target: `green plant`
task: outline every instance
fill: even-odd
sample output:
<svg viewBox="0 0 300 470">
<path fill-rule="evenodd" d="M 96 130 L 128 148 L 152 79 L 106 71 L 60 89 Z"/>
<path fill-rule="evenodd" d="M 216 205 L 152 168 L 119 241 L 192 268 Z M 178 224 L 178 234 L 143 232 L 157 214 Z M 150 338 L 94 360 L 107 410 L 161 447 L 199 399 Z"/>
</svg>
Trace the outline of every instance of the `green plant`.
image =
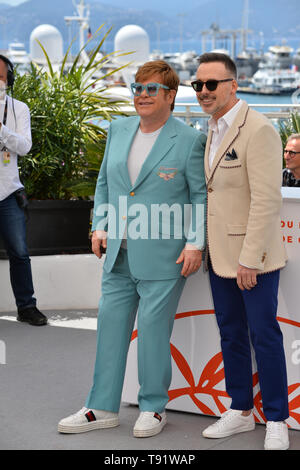
<svg viewBox="0 0 300 470">
<path fill-rule="evenodd" d="M 47 60 L 48 71 L 39 70 L 33 63 L 28 74 L 17 75 L 14 88 L 14 97 L 26 103 L 29 107 L 31 116 L 32 140 L 33 144 L 30 153 L 25 157 L 19 157 L 20 175 L 27 192 L 29 199 L 68 199 L 76 197 L 85 198 L 94 194 L 97 177 L 103 156 L 106 139 L 106 130 L 98 124 L 102 121 L 110 121 L 114 116 L 123 114 L 119 109 L 120 101 L 110 101 L 102 95 L 106 87 L 92 88 L 114 72 L 104 73 L 93 81 L 92 77 L 108 60 L 111 53 L 98 60 L 97 56 L 110 29 L 90 54 L 88 63 L 80 64 L 80 50 L 71 67 L 66 71 L 69 52 L 71 45 L 66 53 L 59 71 L 55 72 L 46 51 L 40 43 Z M 99 34 L 103 24 L 95 34 Z M 91 38 L 84 47 L 90 42 Z"/>
</svg>

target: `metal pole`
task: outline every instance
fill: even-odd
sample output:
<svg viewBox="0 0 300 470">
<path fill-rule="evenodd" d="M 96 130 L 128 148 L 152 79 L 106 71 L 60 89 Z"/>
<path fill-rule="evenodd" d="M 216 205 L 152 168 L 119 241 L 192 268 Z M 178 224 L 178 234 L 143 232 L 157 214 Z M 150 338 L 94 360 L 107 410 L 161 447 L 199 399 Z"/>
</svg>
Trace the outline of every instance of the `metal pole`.
<svg viewBox="0 0 300 470">
<path fill-rule="evenodd" d="M 160 24 L 161 24 L 160 22 L 156 22 L 157 32 L 157 50 L 160 51 Z"/>
<path fill-rule="evenodd" d="M 179 29 L 180 45 L 180 53 L 182 53 L 182 49 L 183 43 L 182 45 L 183 37 L 183 18 L 185 15 L 184 13 L 180 13 L 177 15 L 179 18 Z"/>
<path fill-rule="evenodd" d="M 202 54 L 206 52 L 206 32 L 202 32 Z"/>
</svg>

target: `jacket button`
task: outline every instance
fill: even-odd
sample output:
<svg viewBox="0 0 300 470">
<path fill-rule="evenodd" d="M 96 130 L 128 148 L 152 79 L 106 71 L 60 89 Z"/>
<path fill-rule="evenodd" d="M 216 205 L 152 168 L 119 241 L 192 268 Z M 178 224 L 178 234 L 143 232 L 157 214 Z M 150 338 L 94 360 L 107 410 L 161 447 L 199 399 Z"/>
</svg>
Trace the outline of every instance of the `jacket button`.
<svg viewBox="0 0 300 470">
<path fill-rule="evenodd" d="M 134 191 L 130 192 L 130 196 L 134 196 L 136 194 L 133 192 Z"/>
<path fill-rule="evenodd" d="M 213 192 L 213 190 L 210 186 L 210 188 L 208 188 L 208 192 L 211 192 L 209 193 Z"/>
</svg>

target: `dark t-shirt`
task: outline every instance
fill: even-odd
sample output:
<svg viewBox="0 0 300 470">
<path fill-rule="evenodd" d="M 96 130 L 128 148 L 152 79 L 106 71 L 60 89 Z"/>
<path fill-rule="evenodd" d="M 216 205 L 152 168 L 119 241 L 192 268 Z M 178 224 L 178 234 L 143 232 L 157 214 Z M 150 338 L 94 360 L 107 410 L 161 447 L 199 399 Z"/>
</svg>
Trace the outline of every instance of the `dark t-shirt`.
<svg viewBox="0 0 300 470">
<path fill-rule="evenodd" d="M 293 175 L 291 171 L 285 168 L 283 171 L 282 187 L 283 186 L 296 187 L 300 187 L 300 179 L 296 179 Z"/>
</svg>

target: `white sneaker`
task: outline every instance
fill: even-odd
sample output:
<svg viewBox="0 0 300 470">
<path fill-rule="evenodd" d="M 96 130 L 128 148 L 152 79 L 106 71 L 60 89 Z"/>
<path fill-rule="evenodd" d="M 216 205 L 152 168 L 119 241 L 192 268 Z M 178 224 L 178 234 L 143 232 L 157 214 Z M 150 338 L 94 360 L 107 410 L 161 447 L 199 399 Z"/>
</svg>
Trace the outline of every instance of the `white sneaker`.
<svg viewBox="0 0 300 470">
<path fill-rule="evenodd" d="M 161 432 L 166 423 L 166 413 L 164 412 L 160 414 L 153 412 L 141 412 L 134 426 L 133 433 L 135 437 L 148 437 L 153 436 Z"/>
<path fill-rule="evenodd" d="M 284 422 L 278 422 L 268 421 L 266 425 L 266 434 L 264 446 L 265 450 L 286 450 L 289 448 L 288 425 Z"/>
<path fill-rule="evenodd" d="M 119 425 L 119 421 L 118 414 L 116 413 L 100 410 L 94 410 L 84 407 L 76 413 L 65 418 L 60 421 L 58 425 L 58 432 L 63 433 L 80 433 L 90 431 L 96 429 L 107 428 L 114 427 Z"/>
<path fill-rule="evenodd" d="M 230 409 L 221 415 L 221 418 L 216 422 L 205 429 L 202 433 L 203 436 L 207 438 L 221 438 L 233 435 L 238 433 L 243 432 L 254 430 L 255 424 L 253 413 L 248 416 L 243 416 L 242 411 Z"/>
</svg>

